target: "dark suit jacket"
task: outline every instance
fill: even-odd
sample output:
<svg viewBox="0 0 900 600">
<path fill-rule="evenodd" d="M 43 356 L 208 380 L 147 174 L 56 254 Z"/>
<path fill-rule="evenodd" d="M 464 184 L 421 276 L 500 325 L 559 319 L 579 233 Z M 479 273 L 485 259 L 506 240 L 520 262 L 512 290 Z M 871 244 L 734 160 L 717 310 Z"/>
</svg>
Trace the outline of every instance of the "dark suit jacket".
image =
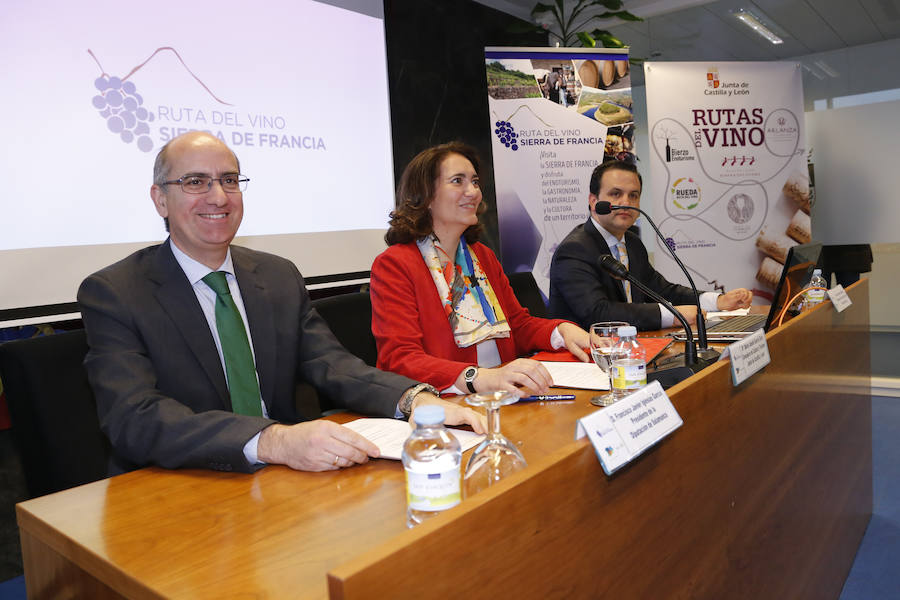
<svg viewBox="0 0 900 600">
<path fill-rule="evenodd" d="M 585 223 L 572 230 L 555 250 L 551 263 L 550 274 L 549 316 L 574 321 L 587 330 L 592 323 L 604 321 L 625 321 L 641 330 L 655 330 L 661 327 L 660 307 L 635 286 L 631 286 L 632 302 L 627 304 L 623 284 L 601 269 L 597 260 L 601 254 L 611 254 L 604 238 L 592 223 Z M 690 288 L 669 282 L 651 266 L 645 246 L 637 235 L 628 230 L 624 237 L 629 260 L 629 271 L 640 281 L 674 304 L 695 304 L 695 298 Z"/>
<path fill-rule="evenodd" d="M 214 340 L 192 287 L 167 243 L 141 250 L 85 279 L 77 295 L 90 347 L 84 363 L 96 397 L 101 426 L 111 441 L 115 455 L 111 474 L 150 463 L 168 467 L 198 467 L 225 470 L 252 471 L 242 452 L 246 442 L 272 422 L 294 423 L 299 420 L 295 405 L 295 387 L 301 379 L 322 390 L 356 412 L 392 417 L 403 391 L 416 383 L 410 379 L 370 368 L 343 348 L 311 305 L 302 277 L 292 262 L 272 255 L 233 246 L 231 252 L 253 342 L 261 391 L 270 419 L 232 414 L 226 381 Z"/>
</svg>

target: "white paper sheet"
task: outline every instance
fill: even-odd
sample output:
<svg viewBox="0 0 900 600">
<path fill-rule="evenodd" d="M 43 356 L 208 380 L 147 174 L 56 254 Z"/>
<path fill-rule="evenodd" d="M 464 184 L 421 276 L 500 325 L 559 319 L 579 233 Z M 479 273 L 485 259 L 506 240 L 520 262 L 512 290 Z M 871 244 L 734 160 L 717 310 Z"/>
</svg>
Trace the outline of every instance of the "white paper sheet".
<svg viewBox="0 0 900 600">
<path fill-rule="evenodd" d="M 738 309 L 727 311 L 715 311 L 707 312 L 706 315 L 707 320 L 720 320 L 726 318 L 740 316 L 744 316 L 750 313 L 750 308 L 745 308 L 743 309 Z"/>
<path fill-rule="evenodd" d="M 541 361 L 550 373 L 554 383 L 554 387 L 560 387 L 595 390 L 610 390 L 610 383 L 608 377 L 596 364 L 592 363 L 559 362 Z"/>
<path fill-rule="evenodd" d="M 413 430 L 409 423 L 403 420 L 383 418 L 361 418 L 344 424 L 344 426 L 358 433 L 376 445 L 381 453 L 381 458 L 400 460 L 404 443 Z M 451 427 L 446 428 L 456 437 L 464 451 L 477 445 L 485 436 L 470 431 Z"/>
</svg>

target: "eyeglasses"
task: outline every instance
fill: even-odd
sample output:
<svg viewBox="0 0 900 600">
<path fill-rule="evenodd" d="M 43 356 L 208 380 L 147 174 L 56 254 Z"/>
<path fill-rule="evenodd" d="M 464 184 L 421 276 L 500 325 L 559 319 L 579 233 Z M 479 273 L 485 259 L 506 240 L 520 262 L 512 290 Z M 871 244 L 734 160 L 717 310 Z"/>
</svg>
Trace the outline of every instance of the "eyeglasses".
<svg viewBox="0 0 900 600">
<path fill-rule="evenodd" d="M 219 178 L 215 178 L 205 175 L 187 175 L 175 180 L 163 182 L 165 185 L 174 184 L 179 184 L 185 193 L 196 194 L 206 193 L 210 190 L 214 181 L 218 181 L 224 192 L 231 193 L 242 192 L 246 189 L 249 178 L 237 173 L 226 174 Z"/>
</svg>

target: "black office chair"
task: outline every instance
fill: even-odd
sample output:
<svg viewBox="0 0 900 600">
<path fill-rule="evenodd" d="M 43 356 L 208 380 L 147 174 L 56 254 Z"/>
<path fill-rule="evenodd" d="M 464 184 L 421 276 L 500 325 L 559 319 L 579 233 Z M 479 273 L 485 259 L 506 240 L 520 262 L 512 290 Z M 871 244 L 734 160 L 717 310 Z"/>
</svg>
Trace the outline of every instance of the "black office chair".
<svg viewBox="0 0 900 600">
<path fill-rule="evenodd" d="M 370 366 L 375 366 L 377 359 L 377 347 L 371 328 L 371 302 L 368 292 L 357 292 L 317 299 L 312 302 L 313 306 L 326 322 L 340 343 L 349 351 Z M 305 404 L 310 405 L 310 395 L 315 393 L 318 406 L 324 414 L 333 410 L 335 403 L 324 391 L 318 393 L 310 386 L 304 384 L 307 389 L 302 390 L 300 394 Z"/>
<path fill-rule="evenodd" d="M 535 317 L 546 318 L 546 304 L 539 288 L 531 272 L 519 272 L 515 273 L 507 274 L 508 279 L 517 299 L 522 306 L 528 309 L 531 315 Z"/>
<path fill-rule="evenodd" d="M 377 359 L 377 348 L 371 327 L 371 315 L 372 311 L 370 298 L 368 292 L 358 292 L 345 294 L 314 300 L 312 305 L 327 323 L 341 344 L 353 354 L 371 366 L 375 366 Z"/>
<path fill-rule="evenodd" d="M 0 344 L 0 373 L 6 394 L 12 425 L 13 438 L 19 451 L 29 496 L 35 497 L 105 478 L 110 448 L 107 438 L 100 430 L 95 400 L 82 363 L 88 349 L 84 329 Z"/>
</svg>

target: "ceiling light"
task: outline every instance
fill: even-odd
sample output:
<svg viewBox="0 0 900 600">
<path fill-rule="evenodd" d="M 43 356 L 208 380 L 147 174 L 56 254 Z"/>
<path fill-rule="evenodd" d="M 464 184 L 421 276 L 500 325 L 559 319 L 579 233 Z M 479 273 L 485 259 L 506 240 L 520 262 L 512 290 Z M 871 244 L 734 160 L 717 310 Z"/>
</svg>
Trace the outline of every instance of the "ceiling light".
<svg viewBox="0 0 900 600">
<path fill-rule="evenodd" d="M 811 67 L 806 64 L 801 62 L 801 67 L 821 81 L 825 79 L 825 75 L 821 74 L 818 69 Z"/>
<path fill-rule="evenodd" d="M 839 77 L 839 73 L 835 70 L 823 60 L 817 60 L 813 63 L 829 76 L 833 78 Z"/>
<path fill-rule="evenodd" d="M 733 16 L 752 29 L 758 34 L 773 44 L 783 44 L 782 38 L 780 37 L 762 22 L 760 18 L 748 11 L 743 9 L 739 9 L 731 13 Z"/>
</svg>

